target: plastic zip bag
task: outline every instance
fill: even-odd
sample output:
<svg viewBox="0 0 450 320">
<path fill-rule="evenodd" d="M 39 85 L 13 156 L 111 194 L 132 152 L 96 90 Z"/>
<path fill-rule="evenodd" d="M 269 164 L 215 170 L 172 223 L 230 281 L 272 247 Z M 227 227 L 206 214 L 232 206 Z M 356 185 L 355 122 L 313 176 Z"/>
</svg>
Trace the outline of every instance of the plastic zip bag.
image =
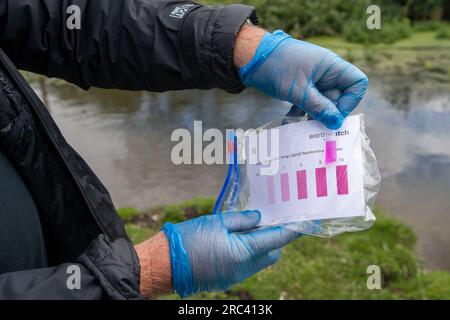
<svg viewBox="0 0 450 320">
<path fill-rule="evenodd" d="M 304 234 L 325 237 L 330 237 L 345 232 L 352 232 L 364 230 L 370 228 L 376 220 L 372 210 L 381 180 L 375 156 L 370 146 L 370 141 L 365 131 L 364 118 L 363 113 L 353 117 L 359 119 L 359 131 L 357 136 L 358 142 L 347 158 L 356 159 L 361 162 L 362 177 L 360 198 L 363 203 L 357 211 L 359 215 L 354 216 L 353 208 L 359 207 L 353 205 L 348 194 L 347 185 L 340 184 L 339 172 L 344 173 L 346 179 L 351 178 L 351 172 L 347 175 L 347 166 L 351 167 L 352 163 L 345 162 L 343 165 L 339 163 L 323 164 L 323 168 L 319 169 L 319 173 L 336 172 L 337 187 L 329 191 L 329 197 L 323 197 L 325 205 L 335 208 L 346 208 L 348 216 L 334 217 L 320 217 L 320 203 L 317 199 L 322 196 L 318 186 L 315 191 L 310 189 L 306 198 L 306 192 L 297 191 L 299 198 L 295 197 L 296 192 L 290 189 L 290 194 L 286 196 L 298 209 L 290 215 L 266 222 L 260 226 L 273 225 L 280 225 Z M 225 181 L 214 208 L 214 213 L 225 213 L 229 211 L 251 210 L 255 209 L 260 211 L 263 218 L 269 215 L 270 205 L 259 207 L 255 206 L 255 197 L 259 199 L 257 203 L 264 201 L 271 202 L 270 196 L 261 195 L 255 189 L 259 191 L 266 186 L 256 185 L 250 177 L 253 170 L 249 165 L 249 138 L 266 130 L 277 129 L 308 120 L 303 111 L 294 106 L 285 117 L 272 121 L 255 130 L 232 134 L 227 137 L 228 145 L 233 147 L 228 149 L 229 165 Z M 309 188 L 313 185 L 309 180 L 318 179 L 317 170 L 315 178 L 312 170 L 304 170 L 297 175 L 297 179 L 308 179 Z M 305 217 L 300 201 L 308 201 L 315 204 L 315 208 Z M 279 143 L 289 144 L 308 139 L 305 137 L 296 136 Z M 287 199 L 277 199 L 279 203 L 272 206 L 283 208 L 283 201 Z M 331 193 L 338 193 L 344 189 L 343 196 L 332 195 Z M 273 216 L 284 212 L 276 210 L 270 214 Z M 290 181 L 291 189 L 295 188 L 295 182 Z M 276 177 L 277 181 L 281 174 L 277 173 Z M 327 151 L 324 144 L 323 153 Z M 339 148 L 338 154 L 344 152 Z M 337 169 L 345 167 L 345 171 Z M 297 188 L 301 184 L 297 181 Z M 329 129 L 323 127 L 325 132 Z M 328 178 L 328 183 L 333 179 Z M 287 173 L 283 177 L 289 177 Z M 308 208 L 305 204 L 303 208 Z"/>
</svg>

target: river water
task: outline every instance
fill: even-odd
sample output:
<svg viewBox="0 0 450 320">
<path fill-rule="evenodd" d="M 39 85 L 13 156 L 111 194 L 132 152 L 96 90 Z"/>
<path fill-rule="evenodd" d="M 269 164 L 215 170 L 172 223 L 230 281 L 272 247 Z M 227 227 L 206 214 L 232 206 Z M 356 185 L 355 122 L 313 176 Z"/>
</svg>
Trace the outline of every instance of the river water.
<svg viewBox="0 0 450 320">
<path fill-rule="evenodd" d="M 170 158 L 171 150 L 175 143 L 170 141 L 171 132 L 178 127 L 192 130 L 194 120 L 203 120 L 203 129 L 249 128 L 259 126 L 286 113 L 290 106 L 276 101 L 250 90 L 238 95 L 227 94 L 218 90 L 169 92 L 162 94 L 93 89 L 86 92 L 72 86 L 48 83 L 43 80 L 33 83 L 33 87 L 46 102 L 54 118 L 68 141 L 84 158 L 108 188 L 117 207 L 128 206 L 142 208 L 177 202 L 197 196 L 217 196 L 226 171 L 225 165 L 173 165 Z M 450 270 L 450 84 L 430 83 L 419 78 L 391 77 L 372 77 L 369 90 L 358 111 L 366 113 L 366 125 L 382 176 L 382 185 L 377 203 L 389 214 L 413 226 L 419 238 L 418 250 L 426 268 Z"/>
</svg>

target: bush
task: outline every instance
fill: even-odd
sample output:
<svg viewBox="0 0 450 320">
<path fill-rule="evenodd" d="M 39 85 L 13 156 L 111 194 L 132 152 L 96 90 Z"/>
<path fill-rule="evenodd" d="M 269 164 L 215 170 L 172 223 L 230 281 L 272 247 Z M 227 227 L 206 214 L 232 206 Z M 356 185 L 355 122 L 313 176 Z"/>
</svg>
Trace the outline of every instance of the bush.
<svg viewBox="0 0 450 320">
<path fill-rule="evenodd" d="M 450 39 L 450 32 L 448 28 L 443 27 L 437 31 L 435 37 L 437 39 Z"/>
<path fill-rule="evenodd" d="M 440 29 L 442 27 L 443 23 L 440 21 L 421 21 L 415 23 L 413 29 L 414 27 L 414 31 L 424 32 L 427 31 L 436 31 Z"/>
<path fill-rule="evenodd" d="M 318 35 L 336 35 L 341 33 L 344 24 L 350 19 L 354 11 L 358 11 L 365 12 L 367 5 L 365 0 L 346 1 L 338 0 L 304 1 L 280 0 L 242 0 L 238 2 L 255 6 L 262 25 L 269 30 L 282 29 L 296 37 L 303 38 Z M 236 0 L 203 0 L 202 2 L 210 4 L 219 4 L 236 3 Z"/>
<path fill-rule="evenodd" d="M 323 0 L 319 1 L 307 0 L 302 1 L 282 0 L 242 0 L 238 2 L 255 6 L 262 25 L 269 30 L 282 29 L 296 37 L 305 38 L 317 35 L 338 35 L 343 34 L 348 41 L 360 43 L 390 43 L 408 37 L 412 31 L 408 19 L 414 20 L 414 31 L 437 31 L 444 23 L 440 21 L 422 21 L 430 18 L 434 10 L 442 5 L 441 0 L 419 0 L 403 1 L 379 0 L 377 4 L 382 8 L 382 30 L 367 30 L 366 25 L 366 9 L 372 2 L 366 0 L 345 1 L 341 0 Z M 236 0 L 202 0 L 207 4 L 225 4 L 236 3 Z"/>
<path fill-rule="evenodd" d="M 377 30 L 378 29 L 371 30 L 366 28 L 365 21 L 351 21 L 344 26 L 343 33 L 344 39 L 350 42 L 370 44 L 374 44 L 381 43 L 390 44 L 401 39 L 409 37 L 412 31 L 409 21 L 406 19 L 396 21 L 386 22 L 382 24 L 381 29 Z"/>
</svg>

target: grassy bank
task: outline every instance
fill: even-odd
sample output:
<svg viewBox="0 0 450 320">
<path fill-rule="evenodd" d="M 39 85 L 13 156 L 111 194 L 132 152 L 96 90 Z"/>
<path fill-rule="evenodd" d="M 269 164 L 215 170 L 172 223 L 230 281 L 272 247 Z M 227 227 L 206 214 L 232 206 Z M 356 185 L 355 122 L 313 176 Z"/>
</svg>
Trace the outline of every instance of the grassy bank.
<svg viewBox="0 0 450 320">
<path fill-rule="evenodd" d="M 380 210 L 376 210 L 377 221 L 371 229 L 363 232 L 341 235 L 331 239 L 304 237 L 289 245 L 284 249 L 281 261 L 274 266 L 248 279 L 225 293 L 204 293 L 194 296 L 200 299 L 349 299 L 450 299 L 450 273 L 443 271 L 426 272 L 421 268 L 419 260 L 414 251 L 416 237 L 410 227 L 392 218 L 385 216 Z M 137 243 L 156 233 L 165 221 L 176 222 L 203 214 L 207 214 L 212 211 L 213 199 L 197 198 L 181 204 L 158 207 L 142 212 L 132 208 L 124 208 L 118 210 L 133 241 Z M 378 265 L 382 269 L 382 290 L 368 290 L 366 284 L 367 279 L 366 268 L 370 265 Z M 165 298 L 177 298 L 174 294 Z"/>
<path fill-rule="evenodd" d="M 339 36 L 323 36 L 308 38 L 309 41 L 321 46 L 326 47 L 336 52 L 346 59 L 356 64 L 363 70 L 370 75 L 387 75 L 391 74 L 417 77 L 423 80 L 433 80 L 433 82 L 450 83 L 450 37 L 439 38 L 439 35 L 442 29 L 432 31 L 416 31 L 410 37 L 388 45 L 384 44 L 369 45 L 352 43 Z M 450 35 L 450 25 L 446 25 L 445 29 Z"/>
</svg>

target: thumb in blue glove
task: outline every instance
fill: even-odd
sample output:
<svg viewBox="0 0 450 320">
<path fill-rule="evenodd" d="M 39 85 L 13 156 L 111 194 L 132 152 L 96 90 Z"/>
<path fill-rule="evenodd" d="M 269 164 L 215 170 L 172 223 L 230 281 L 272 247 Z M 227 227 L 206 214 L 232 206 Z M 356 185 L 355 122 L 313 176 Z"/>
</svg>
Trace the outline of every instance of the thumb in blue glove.
<svg viewBox="0 0 450 320">
<path fill-rule="evenodd" d="M 355 109 L 367 90 L 368 82 L 367 76 L 355 66 L 346 61 L 330 50 L 303 41 L 297 40 L 280 30 L 276 30 L 273 34 L 267 32 L 262 39 L 252 60 L 240 70 L 240 77 L 247 86 L 253 87 L 274 98 L 289 102 L 301 108 L 315 119 L 320 121 L 327 127 L 331 129 L 337 129 L 342 125 L 343 119 Z"/>
<path fill-rule="evenodd" d="M 292 241 L 301 235 L 296 232 L 280 227 L 269 227 L 253 230 L 260 221 L 261 216 L 258 211 L 244 211 L 203 216 L 177 224 L 167 223 L 162 227 L 169 241 L 172 272 L 173 287 L 178 294 L 183 297 L 202 291 L 225 291 L 231 286 L 242 281 L 248 277 L 278 261 L 280 254 L 280 248 Z"/>
</svg>

